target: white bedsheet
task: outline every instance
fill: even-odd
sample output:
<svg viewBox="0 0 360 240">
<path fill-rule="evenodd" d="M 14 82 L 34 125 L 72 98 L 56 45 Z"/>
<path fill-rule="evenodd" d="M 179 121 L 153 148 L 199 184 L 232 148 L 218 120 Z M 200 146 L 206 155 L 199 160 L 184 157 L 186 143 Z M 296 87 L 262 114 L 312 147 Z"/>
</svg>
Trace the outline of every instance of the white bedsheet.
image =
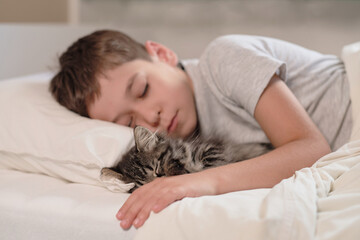
<svg viewBox="0 0 360 240">
<path fill-rule="evenodd" d="M 336 152 L 326 156 L 317 162 L 313 167 L 300 170 L 292 177 L 283 181 L 271 189 L 262 189 L 236 192 L 219 196 L 207 196 L 199 198 L 187 198 L 173 204 L 159 214 L 153 214 L 143 227 L 138 230 L 135 239 L 152 239 L 156 240 L 167 239 L 204 239 L 209 240 L 214 239 L 249 239 L 253 240 L 268 239 L 284 240 L 297 239 L 319 239 L 323 240 L 348 239 L 360 239 L 360 140 L 346 145 Z"/>
<path fill-rule="evenodd" d="M 129 194 L 113 193 L 104 188 L 90 185 L 69 183 L 61 180 L 43 175 L 0 169 L 0 239 L 51 239 L 83 240 L 102 239 L 170 240 L 185 239 L 207 240 L 216 239 L 249 239 L 253 240 L 268 239 L 284 240 L 297 239 L 317 239 L 321 240 L 352 239 L 360 239 L 360 141 L 354 141 L 318 161 L 313 167 L 300 170 L 293 177 L 284 180 L 273 188 L 237 192 L 216 196 L 206 196 L 198 198 L 186 198 L 171 205 L 158 214 L 152 214 L 143 227 L 137 230 L 133 228 L 127 231 L 121 229 L 114 215 Z"/>
<path fill-rule="evenodd" d="M 68 240 L 119 239 L 124 240 L 133 239 L 135 232 L 134 227 L 128 231 L 122 230 L 115 215 L 129 194 L 117 193 L 113 193 L 104 188 L 90 185 L 69 183 L 56 178 L 38 174 L 25 173 L 11 170 L 0 169 L 0 240 L 19 240 L 23 239 L 30 240 L 51 240 L 55 239 Z"/>
</svg>

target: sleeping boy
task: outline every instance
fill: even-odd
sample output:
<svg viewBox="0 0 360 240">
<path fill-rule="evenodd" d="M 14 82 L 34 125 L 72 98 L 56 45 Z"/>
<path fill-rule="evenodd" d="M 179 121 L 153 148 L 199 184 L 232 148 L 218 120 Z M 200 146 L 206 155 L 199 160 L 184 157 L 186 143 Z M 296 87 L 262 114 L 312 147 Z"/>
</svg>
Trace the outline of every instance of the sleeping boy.
<svg viewBox="0 0 360 240">
<path fill-rule="evenodd" d="M 143 226 L 151 211 L 157 213 L 170 204 L 185 197 L 197 197 L 205 195 L 216 195 L 241 190 L 272 187 L 283 179 L 290 177 L 299 169 L 310 166 L 322 156 L 338 148 L 348 141 L 352 125 L 349 86 L 343 62 L 336 56 L 322 54 L 285 41 L 259 36 L 237 35 L 221 36 L 210 43 L 199 58 L 179 61 L 175 52 L 160 43 L 149 41 L 141 44 L 120 31 L 102 30 L 90 34 L 76 41 L 60 56 L 60 70 L 51 81 L 50 90 L 57 101 L 70 110 L 84 116 L 131 127 L 142 126 L 151 130 L 161 132 L 175 138 L 187 138 L 197 133 L 205 137 L 219 136 L 235 143 L 271 143 L 274 148 L 271 152 L 248 160 L 185 175 L 158 178 L 134 191 L 116 215 L 124 229 Z"/>
</svg>

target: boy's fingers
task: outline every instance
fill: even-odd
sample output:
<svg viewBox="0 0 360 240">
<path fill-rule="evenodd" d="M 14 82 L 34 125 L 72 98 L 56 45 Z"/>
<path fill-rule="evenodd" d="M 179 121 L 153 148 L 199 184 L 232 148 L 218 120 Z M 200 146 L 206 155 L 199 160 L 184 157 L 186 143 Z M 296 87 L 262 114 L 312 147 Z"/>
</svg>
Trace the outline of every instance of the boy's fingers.
<svg viewBox="0 0 360 240">
<path fill-rule="evenodd" d="M 120 225 L 124 230 L 125 228 L 125 230 L 130 228 L 131 227 L 131 223 L 128 223 L 130 222 L 126 220 L 122 220 L 120 223 Z"/>
<path fill-rule="evenodd" d="M 134 191 L 134 197 L 130 196 L 128 200 L 124 205 L 124 208 L 120 209 L 119 213 L 117 214 L 121 216 L 121 221 L 125 222 L 120 225 L 124 228 L 129 228 L 133 224 L 136 228 L 142 225 L 150 215 L 151 208 L 154 203 L 157 200 L 158 196 L 153 194 L 157 191 L 148 191 L 148 188 L 143 191 L 138 191 L 135 195 Z M 136 219 L 136 225 L 134 222 Z"/>
<path fill-rule="evenodd" d="M 128 198 L 125 202 L 121 207 L 118 212 L 116 216 L 119 220 L 123 220 L 128 210 L 131 206 L 133 203 L 134 202 L 136 201 L 137 197 L 134 191 Z"/>
<path fill-rule="evenodd" d="M 130 228 L 132 224 L 137 228 L 142 226 L 149 217 L 151 211 L 158 213 L 170 204 L 175 201 L 184 197 L 179 189 L 173 189 L 173 184 L 169 184 L 169 181 L 166 182 L 164 177 L 164 179 L 159 179 L 141 187 L 133 192 L 128 199 L 120 209 L 116 216 L 121 222 L 121 227 L 125 229 Z"/>
<path fill-rule="evenodd" d="M 133 223 L 133 224 L 136 228 L 141 227 L 144 223 L 149 217 L 152 210 L 154 206 L 163 196 L 163 194 L 159 194 L 159 192 L 158 191 L 154 191 L 151 193 L 155 193 L 148 197 L 144 202 L 145 203 L 142 207 L 137 214 Z"/>
<path fill-rule="evenodd" d="M 141 202 L 143 200 L 145 195 L 146 197 L 147 187 L 146 185 L 143 186 L 137 189 L 132 193 L 119 210 L 116 216 L 118 220 L 124 220 L 127 215 L 130 208 L 133 208 L 134 204 Z"/>
<path fill-rule="evenodd" d="M 151 208 L 143 208 L 138 214 L 135 219 L 133 223 L 133 225 L 137 228 L 141 227 L 148 218 L 149 218 L 151 210 L 149 209 Z"/>
</svg>

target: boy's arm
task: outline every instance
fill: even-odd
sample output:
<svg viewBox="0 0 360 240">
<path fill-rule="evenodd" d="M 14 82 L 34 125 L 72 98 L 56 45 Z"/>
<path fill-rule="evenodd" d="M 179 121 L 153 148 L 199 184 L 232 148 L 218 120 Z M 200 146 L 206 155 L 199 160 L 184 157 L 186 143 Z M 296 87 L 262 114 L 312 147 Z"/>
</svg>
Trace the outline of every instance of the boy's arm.
<svg viewBox="0 0 360 240">
<path fill-rule="evenodd" d="M 275 74 L 260 98 L 255 109 L 255 118 L 275 148 L 274 150 L 266 154 L 252 159 L 227 166 L 221 169 L 222 175 L 214 173 L 212 173 L 216 179 L 217 186 L 216 194 L 224 193 L 239 190 L 272 187 L 283 179 L 290 177 L 299 169 L 312 166 L 318 159 L 331 151 L 330 147 L 326 140 L 315 125 L 299 102 L 283 81 Z M 235 182 L 236 177 L 239 181 Z"/>
<path fill-rule="evenodd" d="M 193 197 L 226 193 L 240 190 L 272 187 L 280 181 L 293 175 L 295 171 L 311 165 L 322 156 L 330 152 L 330 148 L 327 142 L 296 98 L 283 81 L 275 75 L 272 79 L 260 98 L 255 110 L 254 116 L 276 149 L 266 154 L 252 159 L 215 168 L 196 173 L 158 179 L 137 189 L 129 198 L 118 212 L 117 217 L 121 222 L 122 228 L 129 228 L 132 224 L 136 227 L 140 227 L 149 216 L 151 211 L 159 212 L 174 201 L 187 197 Z"/>
</svg>

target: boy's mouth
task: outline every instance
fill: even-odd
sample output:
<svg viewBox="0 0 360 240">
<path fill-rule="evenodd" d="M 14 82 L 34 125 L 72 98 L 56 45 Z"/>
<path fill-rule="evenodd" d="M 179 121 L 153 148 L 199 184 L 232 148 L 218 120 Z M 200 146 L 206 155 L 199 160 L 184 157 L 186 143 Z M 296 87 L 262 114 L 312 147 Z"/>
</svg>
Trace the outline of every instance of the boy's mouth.
<svg viewBox="0 0 360 240">
<path fill-rule="evenodd" d="M 167 129 L 168 134 L 171 134 L 176 128 L 178 123 L 177 114 L 178 113 L 177 111 L 174 117 L 173 117 Z"/>
</svg>

